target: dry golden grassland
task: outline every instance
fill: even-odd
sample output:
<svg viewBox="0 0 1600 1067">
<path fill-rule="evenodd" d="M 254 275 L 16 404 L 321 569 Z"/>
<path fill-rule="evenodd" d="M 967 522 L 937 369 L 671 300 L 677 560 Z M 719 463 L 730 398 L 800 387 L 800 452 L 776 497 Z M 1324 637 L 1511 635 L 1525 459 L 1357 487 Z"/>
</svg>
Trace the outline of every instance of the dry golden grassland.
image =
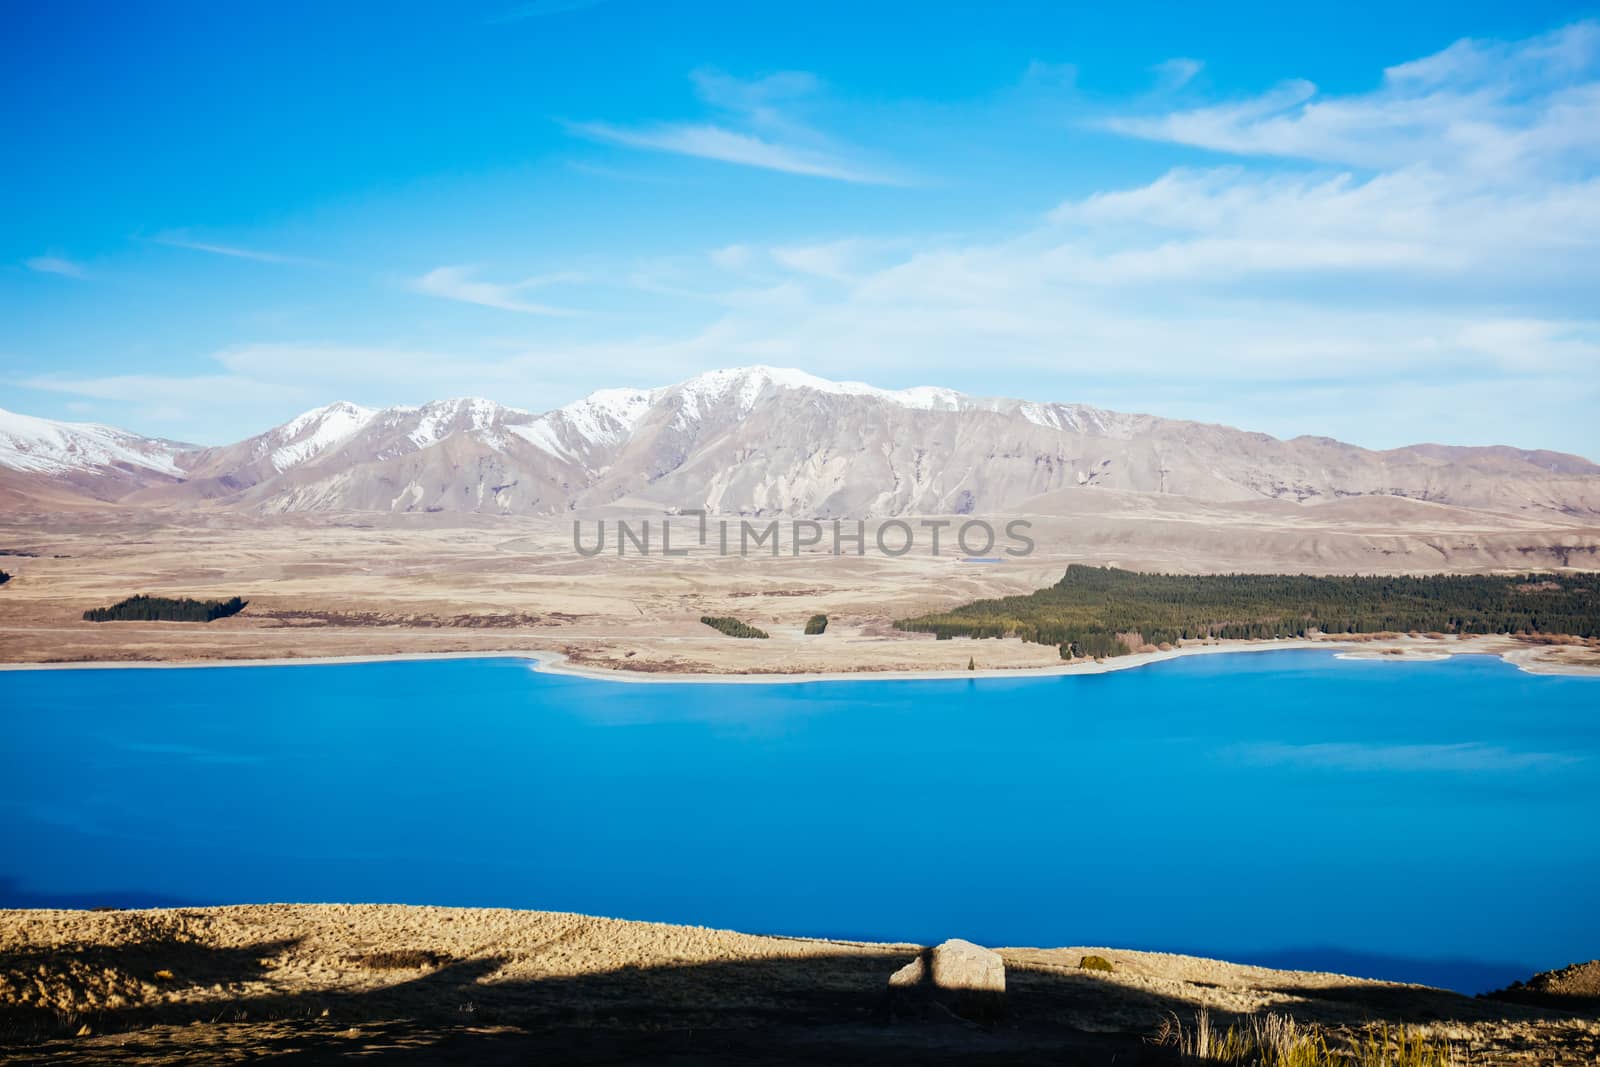
<svg viewBox="0 0 1600 1067">
<path fill-rule="evenodd" d="M 1191 957 L 1100 948 L 1004 949 L 1008 1007 L 1001 1023 L 985 1029 L 955 1020 L 885 1015 L 887 976 L 917 955 L 918 946 L 781 938 L 544 912 L 361 905 L 262 905 L 144 912 L 0 911 L 0 1016 L 5 1025 L 0 1061 L 133 1062 L 200 1056 L 219 1061 L 293 1051 L 333 1059 L 409 1052 L 416 1061 L 525 1062 L 538 1053 L 565 1062 L 608 1062 L 673 1053 L 675 1062 L 745 1062 L 784 1049 L 794 1062 L 959 1062 L 976 1055 L 1039 1062 L 1182 1062 L 1160 1039 L 1178 1023 L 1193 1055 L 1197 1012 L 1215 1032 L 1207 1047 L 1220 1048 L 1230 1026 L 1255 1037 L 1273 1015 L 1336 1049 L 1376 1040 L 1386 1025 L 1391 1049 L 1402 1031 L 1413 1045 L 1451 1049 L 1450 1063 L 1590 1063 L 1600 1051 L 1600 1022 L 1591 1016 L 1328 974 L 1271 970 Z M 1110 972 L 1080 966 L 1091 952 L 1110 962 Z"/>
<path fill-rule="evenodd" d="M 1585 545 L 1600 545 L 1600 532 L 1575 524 L 1554 527 L 1408 502 L 1409 528 L 1385 514 L 1364 522 L 1352 509 L 1174 504 L 1164 513 L 1140 497 L 1098 494 L 1099 511 L 1034 520 L 1035 555 L 979 565 L 917 552 L 898 558 L 811 553 L 738 559 L 703 552 L 680 558 L 577 554 L 569 522 L 464 516 L 247 516 L 216 512 L 79 515 L 0 519 L 0 553 L 15 578 L 0 589 L 0 662 L 179 661 L 513 651 L 560 651 L 572 665 L 644 673 L 778 674 L 877 671 L 957 671 L 1060 667 L 1056 649 L 1017 641 L 943 642 L 894 630 L 891 621 L 984 597 L 1028 592 L 1054 582 L 1071 561 L 1173 571 L 1290 570 L 1314 573 L 1385 573 L 1553 566 Z M 243 614 L 206 624 L 84 622 L 81 613 L 136 593 L 217 600 L 239 595 L 250 601 Z M 1596 659 L 1591 648 L 1513 645 L 1493 640 L 1471 644 L 1475 650 L 1512 651 L 1524 662 L 1578 668 Z M 772 635 L 766 642 L 730 639 L 699 623 L 702 616 L 733 617 Z M 824 634 L 804 634 L 806 622 L 819 613 L 831 620 Z"/>
</svg>

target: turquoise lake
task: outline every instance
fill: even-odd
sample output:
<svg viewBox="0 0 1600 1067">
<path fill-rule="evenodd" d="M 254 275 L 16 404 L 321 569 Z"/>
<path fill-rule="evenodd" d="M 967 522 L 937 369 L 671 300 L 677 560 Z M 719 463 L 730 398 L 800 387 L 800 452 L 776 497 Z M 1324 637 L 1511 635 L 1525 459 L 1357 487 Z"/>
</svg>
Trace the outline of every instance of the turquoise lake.
<svg viewBox="0 0 1600 1067">
<path fill-rule="evenodd" d="M 1194 657 L 1096 676 L 745 685 L 617 683 L 538 673 L 520 658 L 269 667 L 0 671 L 0 906 L 85 906 L 357 901 L 540 908 L 778 933 L 926 942 L 957 936 L 993 945 L 1096 945 L 1178 951 L 1481 990 L 1600 953 L 1600 679 L 1533 676 L 1481 655 L 1428 664 L 1338 660 L 1331 652 L 1298 650 Z"/>
</svg>

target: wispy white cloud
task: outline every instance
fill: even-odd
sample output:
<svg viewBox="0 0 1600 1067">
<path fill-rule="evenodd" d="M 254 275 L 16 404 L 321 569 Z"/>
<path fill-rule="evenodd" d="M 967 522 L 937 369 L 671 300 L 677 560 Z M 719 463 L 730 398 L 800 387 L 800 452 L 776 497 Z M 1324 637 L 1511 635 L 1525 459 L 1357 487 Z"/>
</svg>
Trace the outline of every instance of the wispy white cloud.
<svg viewBox="0 0 1600 1067">
<path fill-rule="evenodd" d="M 1356 772 L 1433 772 L 1478 773 L 1521 770 L 1570 764 L 1578 761 L 1578 757 L 1565 754 L 1536 751 L 1520 751 L 1474 742 L 1446 744 L 1384 744 L 1353 742 L 1290 744 L 1272 742 L 1244 745 L 1228 750 L 1228 754 L 1247 763 L 1272 766 L 1281 765 Z"/>
<path fill-rule="evenodd" d="M 1058 206 L 1049 217 L 1063 226 L 1062 243 L 1053 259 L 1061 270 L 1078 263 L 1085 284 L 1185 279 L 1204 284 L 1281 271 L 1392 272 L 1484 282 L 1497 277 L 1516 290 L 1560 272 L 1576 278 L 1593 272 L 1589 260 L 1600 241 L 1600 180 L 1525 184 L 1513 189 L 1483 188 L 1476 178 L 1413 167 L 1362 179 L 1350 173 L 1260 174 L 1238 168 L 1196 169 L 1179 168 L 1144 186 L 1094 195 Z"/>
<path fill-rule="evenodd" d="M 1057 92 L 1076 89 L 1079 73 L 1077 65 L 1069 63 L 1053 63 L 1037 60 L 1030 62 L 1023 74 L 1022 81 L 1025 86 Z"/>
<path fill-rule="evenodd" d="M 242 346 L 218 354 L 223 376 L 371 402 L 375 383 L 413 400 L 470 390 L 525 406 L 549 406 L 596 385 L 657 385 L 710 367 L 765 362 L 891 386 L 927 382 L 1231 423 L 1284 435 L 1317 432 L 1383 448 L 1423 439 L 1560 448 L 1600 456 L 1592 412 L 1600 406 L 1600 176 L 1569 108 L 1600 80 L 1586 23 L 1524 42 L 1467 42 L 1384 73 L 1380 91 L 1328 99 L 1303 82 L 1254 99 L 1131 118 L 1149 135 L 1246 146 L 1232 166 L 1182 166 L 1148 180 L 1075 197 L 1009 230 L 980 236 L 852 233 L 809 242 L 749 238 L 608 269 L 640 290 L 598 327 L 492 349 L 463 342 L 446 360 L 436 351 L 299 344 Z M 702 71 L 696 87 L 717 121 L 764 145 L 804 144 L 804 104 L 818 91 L 807 75 L 746 82 Z M 468 266 L 445 266 L 409 283 L 429 295 L 529 313 L 558 311 L 533 301 L 553 278 L 489 282 Z M 1422 130 L 1413 153 L 1396 129 Z M 1493 166 L 1493 158 L 1541 165 Z"/>
<path fill-rule="evenodd" d="M 1417 438 L 1547 445 L 1595 454 L 1600 446 L 1584 410 L 1600 401 L 1600 313 L 1586 295 L 1600 290 L 1600 181 L 1563 109 L 1600 79 L 1590 48 L 1591 27 L 1582 25 L 1529 41 L 1462 45 L 1387 73 L 1395 100 L 1346 108 L 1350 143 L 1378 142 L 1333 170 L 1272 162 L 1174 169 L 1150 182 L 1071 199 L 1010 236 L 967 241 L 939 236 L 889 245 L 869 235 L 805 246 L 743 242 L 711 252 L 703 262 L 727 283 L 721 318 L 677 351 L 699 353 L 704 365 L 762 361 L 894 382 L 914 366 L 919 380 L 969 380 L 975 362 L 1030 382 L 1033 395 L 1219 419 L 1280 433 L 1315 432 L 1387 447 Z M 1265 97 L 1179 113 L 1263 142 L 1282 112 L 1302 120 L 1316 91 L 1307 83 L 1290 83 Z M 1480 151 L 1456 152 L 1423 140 L 1412 158 L 1392 135 L 1402 113 L 1427 113 L 1413 86 L 1426 86 Z M 1535 151 L 1547 166 L 1504 168 L 1483 163 Z M 655 282 L 692 290 L 705 279 L 688 273 Z M 1480 91 L 1485 83 L 1516 85 L 1514 109 L 1506 109 L 1503 90 Z M 1495 395 L 1518 395 L 1516 411 L 1494 401 Z M 1491 129 L 1510 146 L 1488 152 Z M 1330 138 L 1312 156 L 1339 154 Z M 1537 428 L 1517 413 L 1541 410 Z"/>
<path fill-rule="evenodd" d="M 1475 168 L 1486 175 L 1495 170 L 1535 168 L 1580 160 L 1593 164 L 1600 153 L 1600 23 L 1580 22 L 1542 36 L 1514 42 L 1462 40 L 1433 55 L 1389 68 L 1374 91 L 1344 95 L 1323 95 L 1307 80 L 1288 81 L 1256 97 L 1161 114 L 1111 117 L 1103 125 L 1124 134 L 1244 155 L 1276 156 L 1371 168 L 1390 168 L 1429 165 L 1444 169 Z"/>
<path fill-rule="evenodd" d="M 143 374 L 95 376 L 37 375 L 19 380 L 16 384 L 26 388 L 72 395 L 105 401 L 120 401 L 142 406 L 204 404 L 214 402 L 225 404 L 242 389 L 257 390 L 263 388 L 279 397 L 296 395 L 298 388 L 290 384 L 231 374 L 206 373 L 198 375 L 151 375 Z"/>
<path fill-rule="evenodd" d="M 24 266 L 33 272 L 58 275 L 82 280 L 88 277 L 87 271 L 81 264 L 60 256 L 47 255 L 30 258 L 24 261 Z"/>
<path fill-rule="evenodd" d="M 684 155 L 793 174 L 870 184 L 901 184 L 888 176 L 874 173 L 829 154 L 765 141 L 757 137 L 712 125 L 663 125 L 627 128 L 596 122 L 569 124 L 569 129 L 585 137 L 629 147 Z"/>
<path fill-rule="evenodd" d="M 864 243 L 858 240 L 847 239 L 830 243 L 774 247 L 771 253 L 773 259 L 778 265 L 798 273 L 846 284 L 855 280 L 863 268 L 862 263 Z"/>
<path fill-rule="evenodd" d="M 57 374 L 35 375 L 10 383 L 20 387 L 96 401 L 95 415 L 145 433 L 164 434 L 190 443 L 218 444 L 241 438 L 240 426 L 252 426 L 264 411 L 311 407 L 320 402 L 319 380 L 295 382 L 278 375 L 251 376 L 213 371 L 188 375 L 160 375 L 148 374 L 85 376 Z M 81 399 L 65 405 L 75 411 L 83 407 Z"/>
<path fill-rule="evenodd" d="M 1156 65 L 1152 69 L 1157 77 L 1158 88 L 1165 90 L 1175 90 L 1188 84 L 1200 73 L 1204 66 L 1203 61 L 1185 57 L 1174 57 Z"/>
<path fill-rule="evenodd" d="M 713 68 L 699 68 L 689 75 L 699 97 L 710 106 L 741 116 L 759 126 L 783 126 L 789 122 L 781 108 L 785 105 L 803 101 L 821 91 L 823 85 L 813 73 L 801 71 L 783 71 L 752 79 L 742 79 Z"/>
<path fill-rule="evenodd" d="M 577 314 L 574 310 L 528 301 L 520 294 L 546 286 L 583 280 L 580 275 L 566 273 L 537 276 L 510 283 L 496 283 L 473 278 L 476 268 L 469 266 L 442 266 L 431 271 L 410 283 L 415 291 L 442 298 L 527 314 L 551 316 L 565 316 Z"/>
<path fill-rule="evenodd" d="M 740 272 L 748 269 L 755 260 L 755 251 L 751 246 L 744 244 L 735 244 L 712 250 L 709 254 L 709 258 L 715 266 L 722 270 L 733 272 Z"/>
<path fill-rule="evenodd" d="M 537 401 L 558 394 L 569 400 L 579 393 L 578 387 L 546 372 L 551 364 L 571 377 L 584 369 L 571 363 L 475 348 L 467 351 L 315 341 L 237 344 L 213 353 L 205 370 L 188 375 L 35 375 L 5 384 L 77 398 L 68 407 L 93 401 L 95 417 L 147 433 L 157 433 L 200 444 L 227 444 L 276 425 L 299 412 L 341 398 L 369 404 L 415 403 L 457 395 L 486 395 L 513 405 L 523 401 L 542 409 L 554 405 Z"/>
<path fill-rule="evenodd" d="M 718 121 L 665 122 L 625 126 L 602 121 L 566 122 L 568 131 L 588 139 L 636 149 L 676 154 L 791 174 L 864 184 L 906 185 L 904 177 L 861 161 L 791 115 L 787 108 L 819 92 L 820 84 L 813 75 L 803 72 L 783 72 L 756 79 L 739 79 L 714 70 L 697 70 L 691 74 L 699 98 L 720 114 Z"/>
<path fill-rule="evenodd" d="M 233 258 L 265 263 L 285 265 L 318 265 L 319 261 L 305 257 L 282 254 L 239 246 L 194 239 L 182 232 L 160 234 L 149 238 L 150 242 L 180 249 Z"/>
</svg>

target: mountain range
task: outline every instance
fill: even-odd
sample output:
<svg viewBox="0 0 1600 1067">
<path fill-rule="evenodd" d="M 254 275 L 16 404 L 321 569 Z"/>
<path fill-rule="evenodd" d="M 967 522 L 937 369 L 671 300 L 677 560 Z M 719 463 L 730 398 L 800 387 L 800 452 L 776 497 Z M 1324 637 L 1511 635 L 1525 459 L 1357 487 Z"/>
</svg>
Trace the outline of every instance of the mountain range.
<svg viewBox="0 0 1600 1067">
<path fill-rule="evenodd" d="M 1502 447 L 1458 447 L 1424 444 L 1377 452 L 1322 437 L 1283 439 L 1222 426 L 1103 410 L 1083 405 L 976 397 L 937 387 L 889 390 L 766 366 L 713 371 L 661 389 L 607 389 L 541 415 L 474 398 L 376 409 L 341 401 L 309 411 L 264 433 L 220 447 L 199 447 L 97 425 L 61 422 L 0 411 L 0 503 L 41 507 L 121 506 L 203 506 L 269 513 L 354 510 L 393 512 L 432 511 L 543 515 L 604 507 L 707 510 L 729 514 L 867 517 L 1050 510 L 1063 494 L 1106 488 L 1219 502 L 1282 499 L 1309 504 L 1351 496 L 1392 496 L 1493 511 L 1600 515 L 1600 466 L 1576 455 Z"/>
</svg>

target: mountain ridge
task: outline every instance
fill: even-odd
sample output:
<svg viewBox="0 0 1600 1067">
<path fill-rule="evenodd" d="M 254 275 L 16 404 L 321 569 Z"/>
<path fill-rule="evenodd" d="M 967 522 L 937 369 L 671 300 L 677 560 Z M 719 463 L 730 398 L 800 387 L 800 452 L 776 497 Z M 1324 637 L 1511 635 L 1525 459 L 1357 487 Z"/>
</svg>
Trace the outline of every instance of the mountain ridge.
<svg viewBox="0 0 1600 1067">
<path fill-rule="evenodd" d="M 150 506 L 197 504 L 274 512 L 341 510 L 555 514 L 589 507 L 700 508 L 723 513 L 869 517 L 1001 510 L 1064 490 L 1101 487 L 1221 502 L 1267 498 L 1310 502 L 1352 496 L 1393 496 L 1491 510 L 1600 514 L 1600 466 L 1578 455 L 1509 446 L 1412 445 L 1377 452 L 1314 434 L 1285 439 L 1230 427 L 1070 404 L 964 394 L 932 385 L 892 391 L 858 382 L 835 382 L 793 369 L 754 366 L 707 372 L 670 386 L 602 390 L 540 414 L 472 396 L 378 409 L 338 400 L 233 444 L 201 448 L 88 423 L 66 423 L 0 411 L 0 490 L 22 495 L 67 491 L 95 502 Z"/>
</svg>

